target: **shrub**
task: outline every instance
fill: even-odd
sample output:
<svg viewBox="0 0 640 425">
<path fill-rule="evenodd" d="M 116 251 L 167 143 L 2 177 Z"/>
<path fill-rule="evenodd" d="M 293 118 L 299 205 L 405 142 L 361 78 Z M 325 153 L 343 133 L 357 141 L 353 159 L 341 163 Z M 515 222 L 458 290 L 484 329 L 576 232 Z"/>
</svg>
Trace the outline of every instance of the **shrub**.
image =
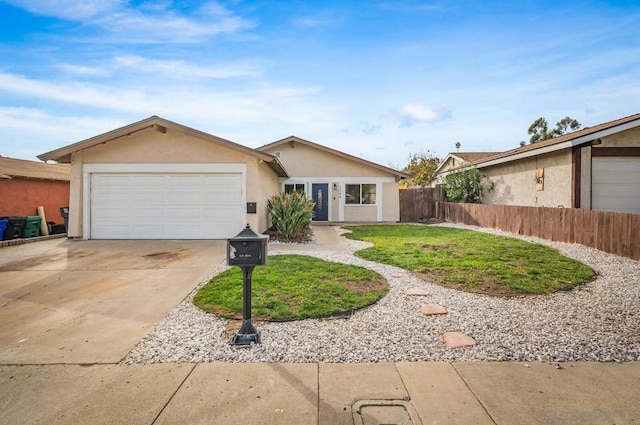
<svg viewBox="0 0 640 425">
<path fill-rule="evenodd" d="M 480 203 L 484 192 L 493 190 L 493 182 L 489 183 L 486 188 L 483 182 L 484 177 L 476 167 L 463 170 L 448 174 L 445 178 L 445 197 L 448 202 L 465 203 Z"/>
<path fill-rule="evenodd" d="M 270 215 L 274 229 L 284 237 L 289 238 L 297 238 L 304 229 L 309 228 L 314 214 L 313 210 L 315 203 L 311 200 L 305 197 L 304 194 L 294 192 L 274 195 L 268 200 L 268 211 Z"/>
</svg>

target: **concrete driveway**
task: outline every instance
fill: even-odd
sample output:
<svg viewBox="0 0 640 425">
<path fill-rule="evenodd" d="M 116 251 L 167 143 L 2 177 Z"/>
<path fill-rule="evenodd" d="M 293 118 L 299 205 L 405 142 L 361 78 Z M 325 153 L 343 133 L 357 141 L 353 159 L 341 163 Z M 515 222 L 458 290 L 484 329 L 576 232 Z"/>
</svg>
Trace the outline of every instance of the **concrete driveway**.
<svg viewBox="0 0 640 425">
<path fill-rule="evenodd" d="M 225 241 L 73 241 L 62 238 L 0 249 L 0 364 L 116 363 L 120 361 L 140 339 L 150 331 L 153 325 L 173 309 L 204 278 L 209 270 L 225 259 Z"/>
</svg>

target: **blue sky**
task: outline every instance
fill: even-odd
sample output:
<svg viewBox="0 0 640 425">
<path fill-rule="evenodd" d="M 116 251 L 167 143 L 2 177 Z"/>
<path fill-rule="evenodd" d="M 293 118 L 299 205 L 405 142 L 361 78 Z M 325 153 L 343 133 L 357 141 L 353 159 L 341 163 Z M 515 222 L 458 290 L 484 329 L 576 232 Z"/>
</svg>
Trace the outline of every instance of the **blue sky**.
<svg viewBox="0 0 640 425">
<path fill-rule="evenodd" d="M 528 140 L 527 127 L 537 118 L 544 115 L 552 125 L 568 114 L 587 127 L 640 112 L 640 5 L 635 1 L 254 1 L 0 0 L 0 155 L 26 159 L 145 118 L 157 115 L 254 148 L 293 134 L 385 165 L 404 167 L 410 154 L 428 150 L 443 158 L 460 141 L 462 151 L 500 151 L 518 147 L 520 140 Z"/>
</svg>

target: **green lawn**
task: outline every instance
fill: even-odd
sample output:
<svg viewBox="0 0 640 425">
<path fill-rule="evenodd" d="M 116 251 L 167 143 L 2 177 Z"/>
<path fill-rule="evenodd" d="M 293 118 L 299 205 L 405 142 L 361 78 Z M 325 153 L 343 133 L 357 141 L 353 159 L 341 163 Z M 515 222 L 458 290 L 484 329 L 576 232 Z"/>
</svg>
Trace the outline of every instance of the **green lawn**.
<svg viewBox="0 0 640 425">
<path fill-rule="evenodd" d="M 410 271 L 430 281 L 465 291 L 505 296 L 528 294 L 545 294 L 569 289 L 592 280 L 596 273 L 586 265 L 562 255 L 554 249 L 512 238 L 501 237 L 473 231 L 442 227 L 407 225 L 369 225 L 347 227 L 354 232 L 347 237 L 372 242 L 376 246 L 356 252 L 357 256 L 369 260 L 394 265 Z"/>
<path fill-rule="evenodd" d="M 381 275 L 362 267 L 348 265 L 324 261 L 313 257 L 298 255 L 269 256 L 266 266 L 257 266 L 254 270 L 252 280 L 252 310 L 254 319 L 269 320 L 293 320 L 334 316 L 343 314 L 372 304 L 388 293 L 388 283 Z M 194 298 L 194 304 L 204 310 L 228 318 L 242 319 L 242 275 L 239 267 L 233 267 L 215 277 L 198 291 Z"/>
</svg>

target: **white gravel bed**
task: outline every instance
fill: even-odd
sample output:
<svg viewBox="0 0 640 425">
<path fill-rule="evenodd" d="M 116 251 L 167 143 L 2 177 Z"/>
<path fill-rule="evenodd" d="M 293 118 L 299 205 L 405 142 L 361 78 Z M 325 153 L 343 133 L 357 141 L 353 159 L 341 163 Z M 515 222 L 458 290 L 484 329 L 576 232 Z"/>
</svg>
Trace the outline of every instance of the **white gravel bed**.
<svg viewBox="0 0 640 425">
<path fill-rule="evenodd" d="M 258 324 L 262 343 L 248 348 L 233 348 L 225 334 L 226 321 L 198 309 L 190 302 L 197 288 L 153 329 L 123 360 L 127 363 L 185 362 L 354 362 L 443 361 L 534 361 L 553 362 L 576 361 L 640 361 L 640 262 L 598 251 L 584 246 L 517 236 L 494 230 L 469 226 L 444 224 L 451 227 L 465 228 L 519 238 L 549 246 L 594 268 L 600 274 L 596 280 L 571 291 L 549 295 L 512 298 L 499 298 L 468 293 L 446 288 L 418 279 L 403 269 L 359 259 L 351 253 L 369 244 L 348 240 L 349 251 L 313 251 L 296 253 L 349 264 L 359 265 L 377 271 L 389 281 L 390 292 L 375 305 L 356 312 L 347 319 L 319 320 Z M 458 331 L 468 334 L 477 341 L 477 346 L 450 350 L 444 345 L 443 334 L 448 331 Z M 449 314 L 429 317 L 420 314 L 421 303 L 438 304 L 447 308 Z M 429 293 L 427 297 L 406 296 L 404 291 L 414 287 L 425 288 Z M 220 263 L 198 287 L 228 267 Z M 270 246 L 270 256 L 288 252 L 284 246 Z"/>
</svg>

